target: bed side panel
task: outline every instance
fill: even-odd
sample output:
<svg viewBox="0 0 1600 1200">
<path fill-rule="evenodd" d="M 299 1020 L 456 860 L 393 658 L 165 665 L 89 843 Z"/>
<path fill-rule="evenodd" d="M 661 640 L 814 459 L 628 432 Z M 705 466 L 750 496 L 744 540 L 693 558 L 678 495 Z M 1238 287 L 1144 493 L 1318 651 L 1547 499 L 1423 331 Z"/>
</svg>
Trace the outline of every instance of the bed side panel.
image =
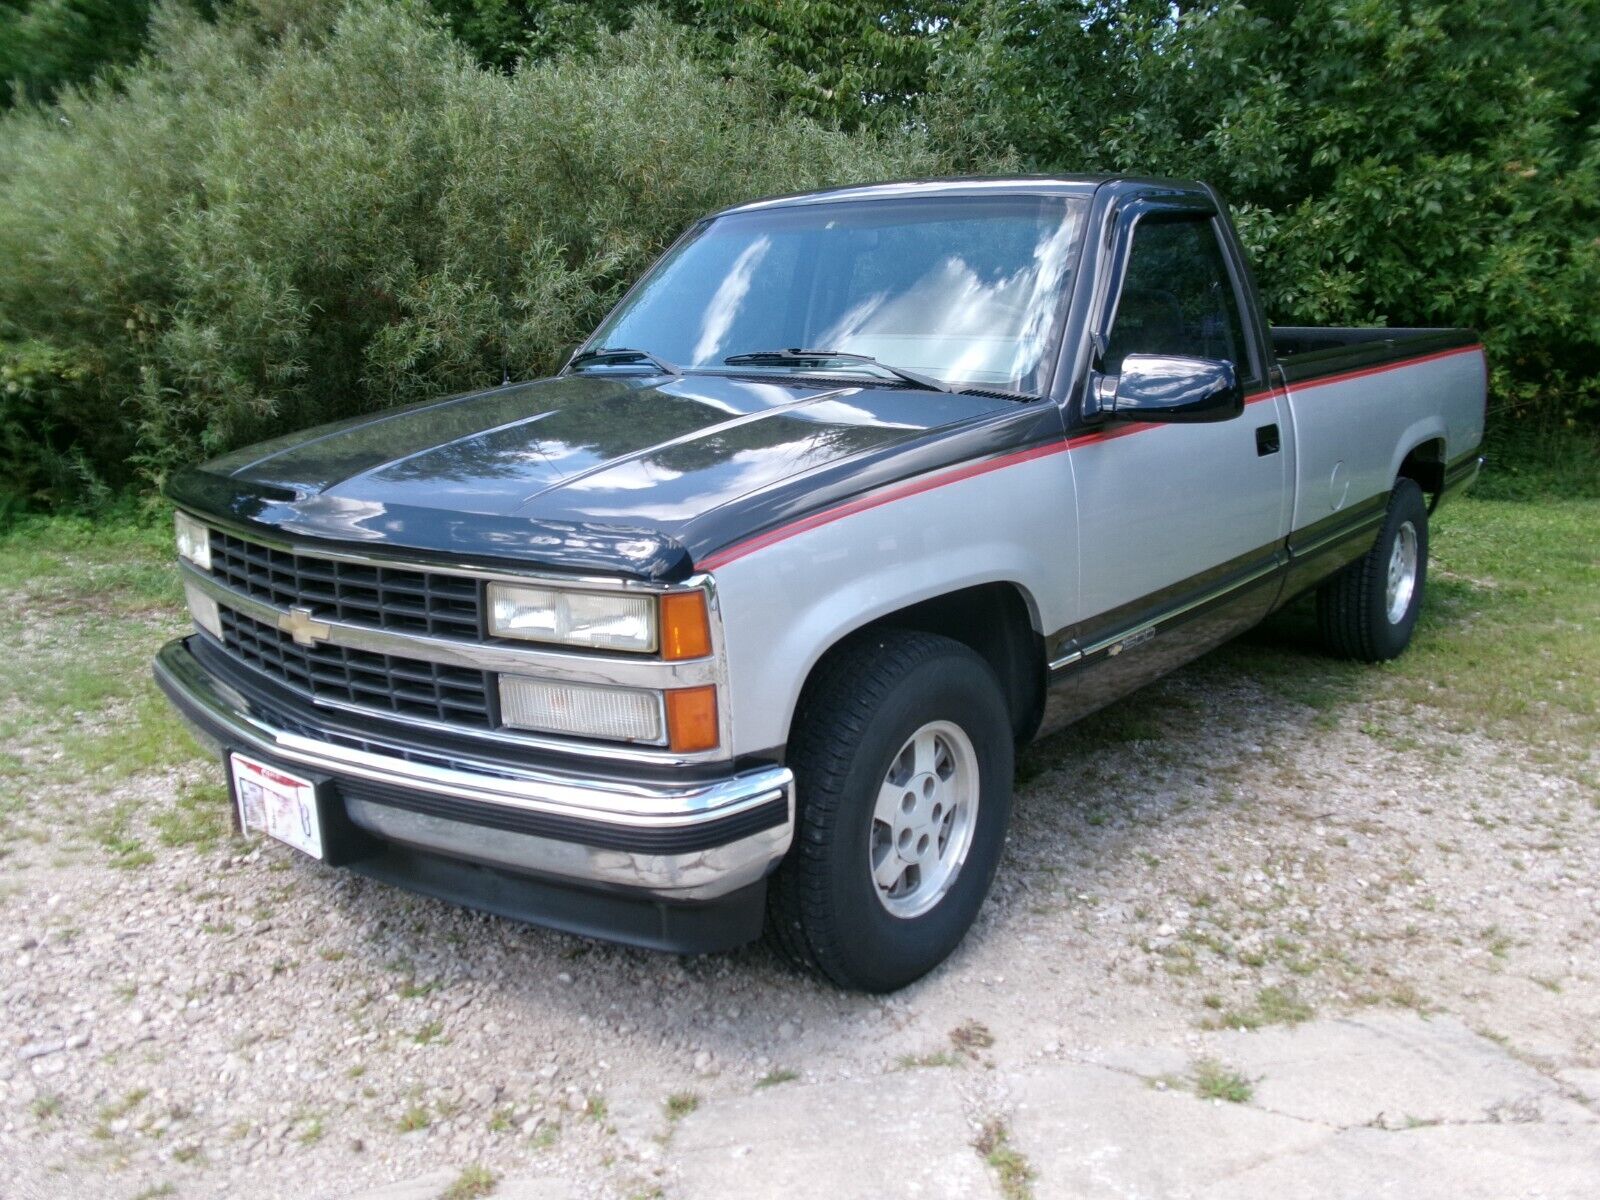
<svg viewBox="0 0 1600 1200">
<path fill-rule="evenodd" d="M 1295 443 L 1296 485 L 1292 529 L 1299 530 L 1390 490 L 1405 456 L 1420 443 L 1440 437 L 1446 441 L 1445 461 L 1454 462 L 1478 447 L 1482 439 L 1485 389 L 1483 349 L 1473 344 L 1402 361 L 1289 383 Z"/>
</svg>

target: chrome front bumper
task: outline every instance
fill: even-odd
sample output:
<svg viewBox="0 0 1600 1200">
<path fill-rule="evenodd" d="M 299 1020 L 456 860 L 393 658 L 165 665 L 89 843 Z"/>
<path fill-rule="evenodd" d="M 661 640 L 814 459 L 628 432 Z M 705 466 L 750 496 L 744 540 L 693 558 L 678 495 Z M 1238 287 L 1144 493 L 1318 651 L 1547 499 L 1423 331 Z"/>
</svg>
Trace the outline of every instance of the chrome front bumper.
<svg viewBox="0 0 1600 1200">
<path fill-rule="evenodd" d="M 350 823 L 387 844 L 542 880 L 630 892 L 659 902 L 711 901 L 762 881 L 789 847 L 794 818 L 794 779 L 788 768 L 772 766 L 707 781 L 604 780 L 538 768 L 472 759 L 454 751 L 407 758 L 329 741 L 281 727 L 258 704 L 200 663 L 185 638 L 166 644 L 153 664 L 156 680 L 199 736 L 214 747 L 242 750 L 334 781 Z"/>
</svg>

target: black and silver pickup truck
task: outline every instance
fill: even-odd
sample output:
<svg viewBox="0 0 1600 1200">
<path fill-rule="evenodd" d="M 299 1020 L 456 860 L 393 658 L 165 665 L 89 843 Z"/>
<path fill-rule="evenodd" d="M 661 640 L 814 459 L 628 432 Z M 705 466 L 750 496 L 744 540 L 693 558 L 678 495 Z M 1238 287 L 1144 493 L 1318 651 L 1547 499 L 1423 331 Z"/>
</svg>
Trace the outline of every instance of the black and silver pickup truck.
<svg viewBox="0 0 1600 1200">
<path fill-rule="evenodd" d="M 1315 587 L 1322 635 L 1334 653 L 1375 662 L 1405 649 L 1425 590 L 1429 513 L 1476 476 L 1485 405 L 1485 357 L 1466 329 L 1269 328 L 1222 201 L 1199 182 L 1068 176 L 896 183 L 756 201 L 696 222 L 641 279 L 559 374 L 332 425 L 229 454 L 170 480 L 182 576 L 196 631 L 159 652 L 157 680 L 223 759 L 241 823 L 333 864 L 425 893 L 565 930 L 675 951 L 715 951 L 767 934 L 791 957 L 847 987 L 893 990 L 943 961 L 972 923 L 997 867 L 1009 817 L 1015 749 L 1197 656 Z"/>
</svg>

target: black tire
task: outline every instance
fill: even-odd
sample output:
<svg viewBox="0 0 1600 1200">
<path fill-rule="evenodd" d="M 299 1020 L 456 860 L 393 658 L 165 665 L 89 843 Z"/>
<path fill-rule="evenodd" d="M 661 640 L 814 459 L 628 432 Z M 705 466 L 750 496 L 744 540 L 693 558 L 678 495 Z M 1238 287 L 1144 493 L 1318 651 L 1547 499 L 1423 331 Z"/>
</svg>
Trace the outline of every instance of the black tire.
<svg viewBox="0 0 1600 1200">
<path fill-rule="evenodd" d="M 1337 656 L 1367 662 L 1392 660 L 1405 650 L 1413 634 L 1425 589 L 1428 555 L 1428 514 L 1422 491 L 1413 480 L 1401 478 L 1393 489 L 1382 529 L 1370 551 L 1321 584 L 1317 593 L 1317 613 L 1320 635 L 1327 649 Z M 1388 602 L 1388 572 L 1395 545 L 1407 523 L 1414 531 L 1417 557 L 1415 581 L 1408 604 L 1397 619 L 1391 619 Z"/>
<path fill-rule="evenodd" d="M 919 632 L 888 630 L 853 638 L 834 650 L 818 667 L 800 699 L 790 744 L 790 763 L 797 777 L 797 816 L 794 844 L 770 883 L 767 917 L 768 939 L 791 960 L 845 988 L 881 993 L 898 989 L 932 970 L 954 950 L 973 922 L 993 880 L 1009 819 L 1014 763 L 1011 723 L 998 681 L 988 664 L 969 648 L 949 638 Z M 890 914 L 871 875 L 871 836 L 874 804 L 893 762 L 910 737 L 931 722 L 952 722 L 969 738 L 977 762 L 978 804 L 967 855 L 937 904 L 921 915 L 905 917 Z"/>
</svg>

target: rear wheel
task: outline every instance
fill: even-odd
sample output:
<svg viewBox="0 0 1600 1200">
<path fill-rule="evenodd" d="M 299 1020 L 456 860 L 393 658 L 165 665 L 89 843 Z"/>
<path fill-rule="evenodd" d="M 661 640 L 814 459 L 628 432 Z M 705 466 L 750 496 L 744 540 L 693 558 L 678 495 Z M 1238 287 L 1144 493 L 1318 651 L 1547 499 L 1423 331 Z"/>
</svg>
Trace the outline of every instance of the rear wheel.
<svg viewBox="0 0 1600 1200">
<path fill-rule="evenodd" d="M 1376 542 L 1368 553 L 1325 581 L 1317 592 L 1317 613 L 1321 636 L 1328 649 L 1339 656 L 1370 662 L 1384 661 L 1398 656 L 1410 642 L 1418 616 L 1426 580 L 1428 541 L 1428 513 L 1421 489 L 1413 480 L 1399 479 L 1392 493 L 1385 520 Z"/>
<path fill-rule="evenodd" d="M 953 639 L 917 632 L 889 630 L 854 639 L 834 651 L 818 669 L 801 700 L 790 749 L 799 792 L 795 844 L 774 878 L 769 895 L 768 936 L 789 958 L 845 987 L 881 992 L 900 988 L 935 967 L 951 953 L 972 923 L 993 879 L 1009 817 L 1013 763 L 1011 724 L 998 682 L 986 661 Z"/>
</svg>

